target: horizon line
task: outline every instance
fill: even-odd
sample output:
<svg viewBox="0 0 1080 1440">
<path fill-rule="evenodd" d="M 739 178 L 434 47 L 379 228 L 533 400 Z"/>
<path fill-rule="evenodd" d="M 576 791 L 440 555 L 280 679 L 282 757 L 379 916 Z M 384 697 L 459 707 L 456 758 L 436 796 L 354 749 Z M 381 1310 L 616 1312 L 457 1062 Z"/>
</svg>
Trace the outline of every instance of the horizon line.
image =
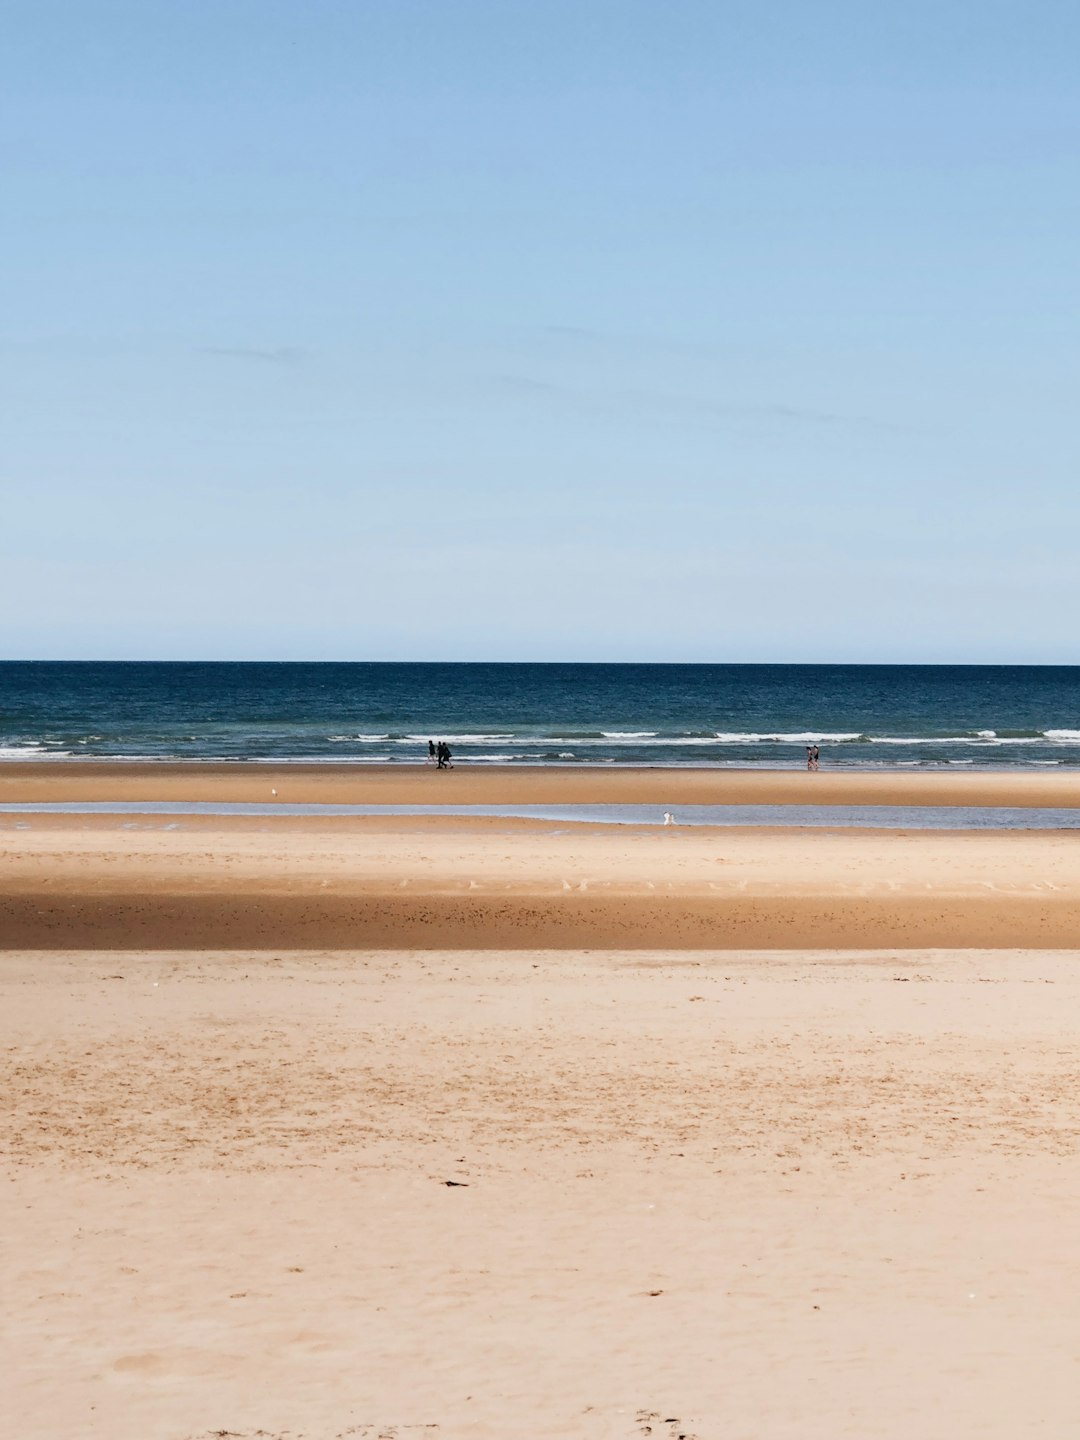
<svg viewBox="0 0 1080 1440">
<path fill-rule="evenodd" d="M 1 657 L 0 665 L 315 665 L 398 665 L 613 666 L 753 667 L 938 668 L 1080 668 L 1080 661 L 979 660 L 701 660 L 475 659 L 407 659 L 224 657 L 104 657 Z"/>
</svg>

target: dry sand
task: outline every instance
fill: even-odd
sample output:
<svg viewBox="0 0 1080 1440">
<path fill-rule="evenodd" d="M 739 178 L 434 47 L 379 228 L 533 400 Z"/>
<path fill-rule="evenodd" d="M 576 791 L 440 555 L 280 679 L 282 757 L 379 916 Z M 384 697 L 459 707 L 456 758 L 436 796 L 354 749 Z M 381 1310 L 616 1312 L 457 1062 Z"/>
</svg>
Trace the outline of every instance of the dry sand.
<svg viewBox="0 0 1080 1440">
<path fill-rule="evenodd" d="M 1061 1437 L 1080 1432 L 1080 1104 L 1080 838 L 1074 834 L 631 830 L 486 821 L 134 819 L 4 816 L 0 822 L 0 1018 L 4 1368 L 0 1434 L 24 1440 L 270 1440 L 675 1440 L 873 1440 Z M 254 783 L 199 771 L 161 798 L 192 798 L 190 786 Z M 1022 803 L 1069 804 L 1060 791 L 1036 787 Z"/>
<path fill-rule="evenodd" d="M 138 955 L 8 954 L 1 968 L 5 1114 L 3 1435 L 44 1440 L 188 1440 L 191 1436 L 622 1440 L 645 1436 L 787 1440 L 1068 1436 L 1080 1428 L 1080 1293 L 1078 957 L 1060 953 L 757 954 L 395 953 Z"/>
</svg>

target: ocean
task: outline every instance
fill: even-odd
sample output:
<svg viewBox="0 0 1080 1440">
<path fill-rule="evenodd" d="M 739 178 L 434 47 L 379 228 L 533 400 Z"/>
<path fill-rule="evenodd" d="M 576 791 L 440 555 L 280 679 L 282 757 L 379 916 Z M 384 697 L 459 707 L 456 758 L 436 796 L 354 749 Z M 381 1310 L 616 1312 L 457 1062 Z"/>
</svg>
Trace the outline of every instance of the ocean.
<svg viewBox="0 0 1080 1440">
<path fill-rule="evenodd" d="M 978 766 L 1002 768 L 1080 765 L 1080 667 L 964 666 L 212 662 L 0 662 L 0 759 L 274 760 L 349 763 L 416 763 L 426 757 L 428 739 L 448 741 L 457 762 L 488 765 L 622 765 L 802 768 L 808 743 L 821 746 L 823 768 Z"/>
</svg>

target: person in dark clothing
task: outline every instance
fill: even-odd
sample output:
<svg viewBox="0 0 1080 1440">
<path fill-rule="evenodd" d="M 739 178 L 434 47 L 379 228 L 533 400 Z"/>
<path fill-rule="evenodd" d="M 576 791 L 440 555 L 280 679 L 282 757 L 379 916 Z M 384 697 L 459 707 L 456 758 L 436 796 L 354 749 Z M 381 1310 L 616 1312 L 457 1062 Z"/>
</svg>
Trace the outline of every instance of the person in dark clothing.
<svg viewBox="0 0 1080 1440">
<path fill-rule="evenodd" d="M 428 763 L 432 763 L 436 761 L 436 746 L 433 740 L 429 739 L 428 743 Z"/>
</svg>

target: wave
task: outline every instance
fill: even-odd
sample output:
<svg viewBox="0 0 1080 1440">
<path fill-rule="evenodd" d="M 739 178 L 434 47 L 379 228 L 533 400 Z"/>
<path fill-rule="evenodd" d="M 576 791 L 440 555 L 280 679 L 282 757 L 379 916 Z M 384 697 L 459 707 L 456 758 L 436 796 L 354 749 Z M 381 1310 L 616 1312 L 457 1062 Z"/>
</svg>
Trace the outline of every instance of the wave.
<svg viewBox="0 0 1080 1440">
<path fill-rule="evenodd" d="M 804 731 L 802 732 L 716 732 L 714 738 L 717 742 L 730 744 L 777 743 L 801 744 L 824 743 L 845 743 L 863 741 L 867 738 L 859 732 L 828 732 Z"/>
<path fill-rule="evenodd" d="M 577 729 L 573 724 L 542 720 L 496 731 L 431 731 L 431 739 L 445 739 L 462 761 L 501 764 L 606 764 L 744 766 L 797 764 L 804 746 L 819 744 L 832 765 L 845 766 L 958 763 L 971 755 L 977 764 L 1071 766 L 1080 763 L 1080 728 L 1062 726 L 957 728 L 944 733 L 876 733 L 806 729 L 794 731 L 727 731 L 672 727 L 665 731 L 612 731 Z M 135 723 L 130 732 L 103 726 L 103 734 L 87 732 L 83 725 L 12 726 L 6 735 L 0 733 L 0 762 L 94 757 L 139 760 L 323 760 L 327 763 L 414 763 L 427 757 L 428 733 L 408 732 L 385 711 L 373 717 L 392 724 L 389 732 L 326 731 L 341 714 L 315 725 L 311 720 L 255 725 L 215 723 L 198 733 L 177 727 Z M 930 728 L 934 720 L 929 715 L 896 717 L 896 732 L 911 722 Z M 883 732 L 894 730 L 888 716 L 876 716 Z"/>
<path fill-rule="evenodd" d="M 659 732 L 604 732 L 585 734 L 542 735 L 534 732 L 454 734 L 437 737 L 460 746 L 506 745 L 514 742 L 557 750 L 562 745 L 570 744 L 576 749 L 665 748 L 776 745 L 802 746 L 810 744 L 827 745 L 944 746 L 994 747 L 1050 744 L 1080 744 L 1080 730 L 1060 730 L 1009 735 L 990 730 L 947 735 L 872 735 L 861 732 L 833 732 L 810 730 L 791 732 L 727 732 L 663 734 Z M 426 744 L 429 737 L 411 734 L 404 736 L 330 736 L 330 740 L 387 743 L 404 746 Z"/>
<path fill-rule="evenodd" d="M 431 735 L 408 734 L 402 737 L 392 737 L 394 744 L 419 743 L 426 745 L 429 739 L 441 740 L 446 743 L 467 744 L 505 744 L 509 742 L 533 739 L 532 737 L 511 733 L 450 734 L 435 732 Z"/>
<path fill-rule="evenodd" d="M 529 757 L 511 754 L 486 754 L 468 757 L 470 765 L 489 763 L 487 764 L 510 763 L 516 761 L 521 761 Z"/>
<path fill-rule="evenodd" d="M 39 743 L 30 742 L 25 744 L 7 745 L 0 745 L 0 760 L 14 760 L 32 758 L 38 756 L 48 756 L 54 758 L 67 758 L 71 756 L 72 751 L 61 749 L 55 749 Z"/>
<path fill-rule="evenodd" d="M 971 735 L 964 736 L 865 736 L 866 743 L 888 745 L 988 745 L 992 743 L 1029 743 L 1025 742 L 1000 741 L 994 742 Z M 1032 739 L 1031 743 L 1038 743 Z"/>
<path fill-rule="evenodd" d="M 390 741 L 391 737 L 387 734 L 358 734 L 352 735 L 336 734 L 325 737 L 329 743 L 385 743 Z"/>
<path fill-rule="evenodd" d="M 966 745 L 991 748 L 1007 746 L 1018 746 L 1054 744 L 1080 744 L 1080 731 L 1064 730 L 1050 730 L 1034 734 L 1016 735 L 1001 735 L 994 732 L 978 732 L 974 734 L 955 736 L 877 736 L 865 737 L 868 744 L 909 745 Z"/>
<path fill-rule="evenodd" d="M 715 736 L 669 736 L 655 735 L 651 738 L 629 739 L 618 740 L 607 738 L 570 735 L 549 737 L 546 742 L 555 745 L 569 743 L 576 747 L 613 749 L 624 748 L 645 748 L 695 746 L 715 746 L 718 742 Z"/>
</svg>

